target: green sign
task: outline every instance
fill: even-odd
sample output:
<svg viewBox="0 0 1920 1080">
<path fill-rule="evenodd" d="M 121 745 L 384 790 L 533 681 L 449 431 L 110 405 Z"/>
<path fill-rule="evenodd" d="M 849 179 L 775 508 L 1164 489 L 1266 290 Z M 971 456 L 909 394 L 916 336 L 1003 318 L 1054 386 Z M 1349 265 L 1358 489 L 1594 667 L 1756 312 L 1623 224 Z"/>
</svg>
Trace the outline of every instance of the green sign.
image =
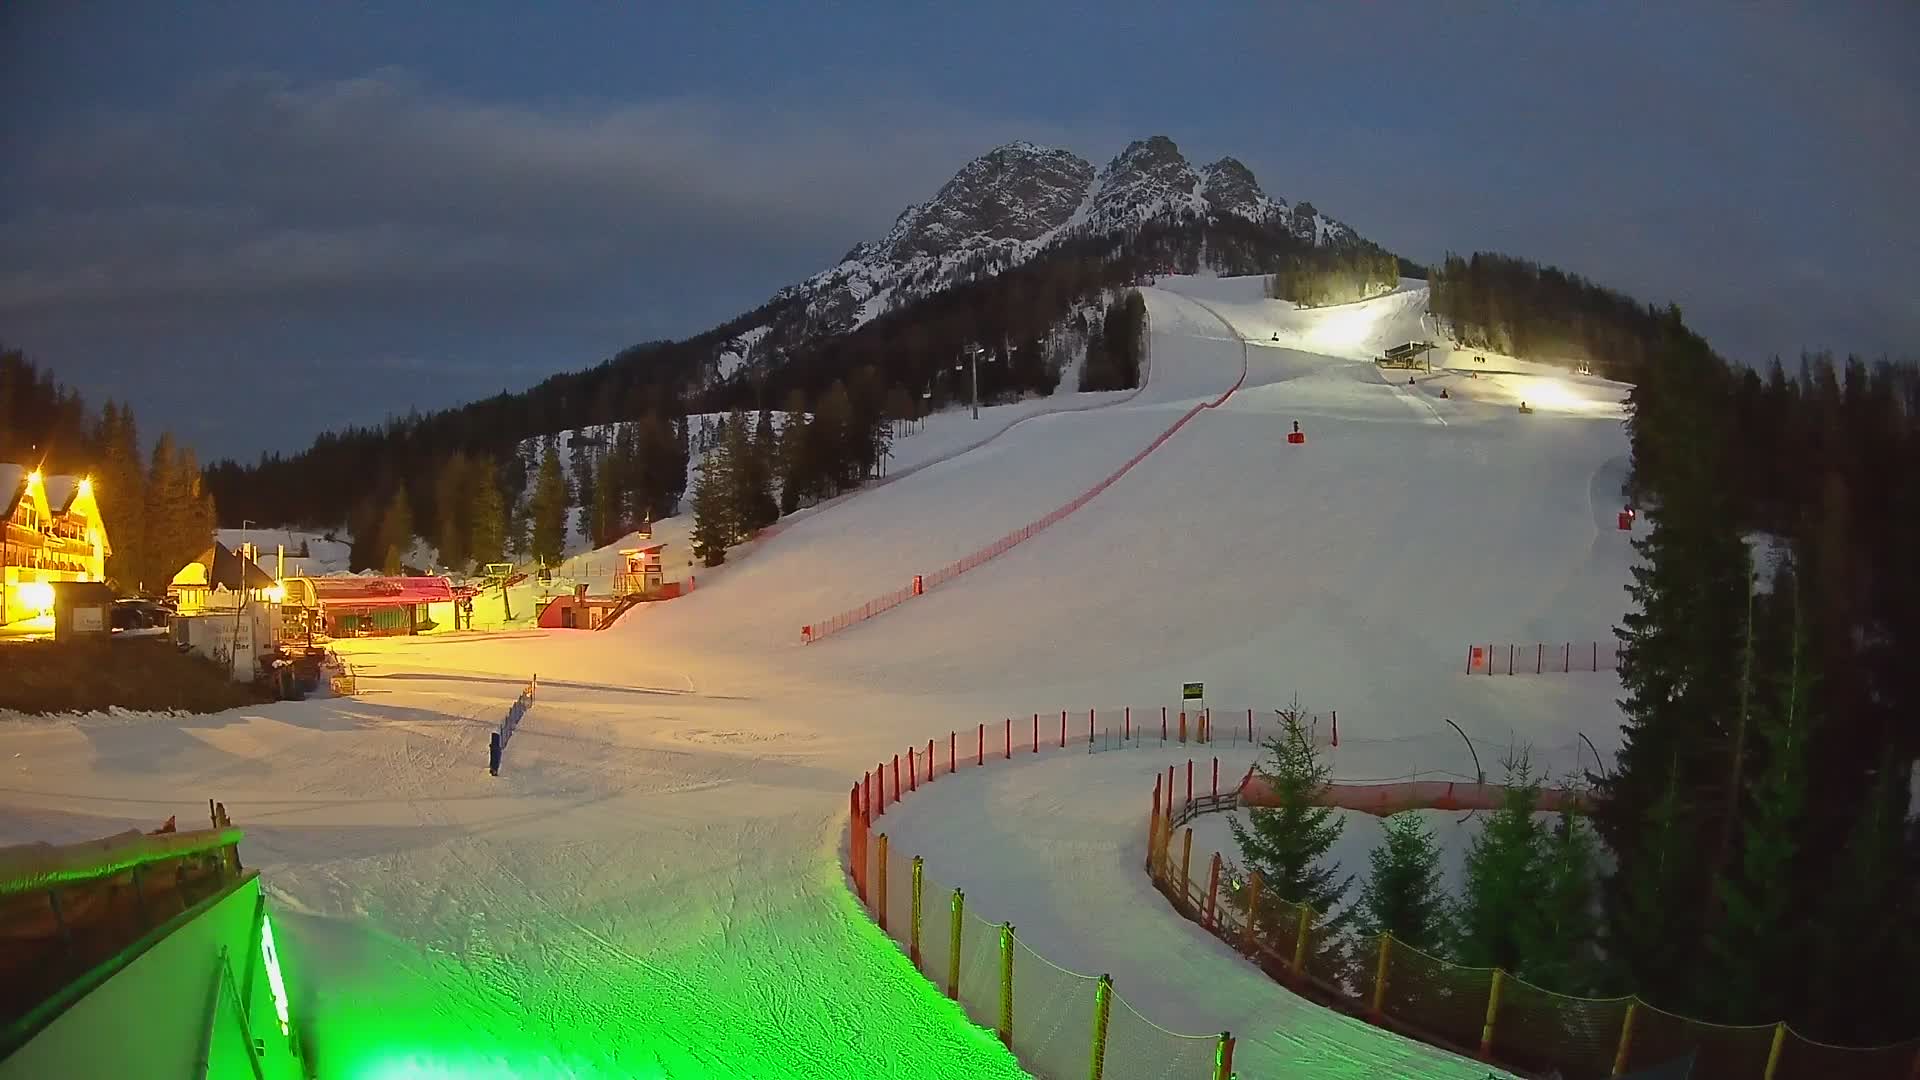
<svg viewBox="0 0 1920 1080">
<path fill-rule="evenodd" d="M 1183 684 L 1183 700 L 1201 700 L 1204 696 L 1204 684 L 1200 682 L 1188 682 Z"/>
</svg>

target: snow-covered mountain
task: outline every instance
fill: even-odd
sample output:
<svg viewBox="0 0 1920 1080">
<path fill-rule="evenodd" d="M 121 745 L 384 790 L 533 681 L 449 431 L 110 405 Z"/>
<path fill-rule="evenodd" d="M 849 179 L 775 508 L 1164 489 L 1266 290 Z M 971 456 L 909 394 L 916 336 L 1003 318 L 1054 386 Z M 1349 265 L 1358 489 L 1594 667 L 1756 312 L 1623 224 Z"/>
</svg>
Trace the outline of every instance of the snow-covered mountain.
<svg viewBox="0 0 1920 1080">
<path fill-rule="evenodd" d="M 777 293 L 768 307 L 769 320 L 804 328 L 800 335 L 849 331 L 890 309 L 954 284 L 1014 267 L 1068 239 L 1124 233 L 1149 222 L 1232 218 L 1277 226 L 1302 242 L 1337 247 L 1361 242 L 1352 228 L 1323 215 L 1307 202 L 1291 203 L 1265 193 L 1249 168 L 1228 156 L 1196 170 L 1169 137 L 1157 136 L 1133 142 L 1100 169 L 1069 151 L 1016 140 L 969 162 L 928 201 L 907 207 L 884 237 L 854 246 L 838 264 Z M 724 381 L 771 346 L 794 340 L 794 333 L 768 335 L 766 323 L 749 329 L 720 353 L 713 377 Z"/>
</svg>

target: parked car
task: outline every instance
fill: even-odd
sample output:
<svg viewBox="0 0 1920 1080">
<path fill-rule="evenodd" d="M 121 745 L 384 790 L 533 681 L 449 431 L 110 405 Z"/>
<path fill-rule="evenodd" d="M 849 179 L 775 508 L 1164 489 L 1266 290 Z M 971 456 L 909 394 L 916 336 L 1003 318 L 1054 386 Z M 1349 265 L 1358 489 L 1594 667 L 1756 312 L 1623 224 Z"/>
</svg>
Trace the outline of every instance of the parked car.
<svg viewBox="0 0 1920 1080">
<path fill-rule="evenodd" d="M 144 598 L 128 598 L 115 601 L 112 612 L 112 630 L 117 633 L 132 632 L 150 634 L 165 632 L 172 612 L 167 606 L 157 601 Z"/>
</svg>

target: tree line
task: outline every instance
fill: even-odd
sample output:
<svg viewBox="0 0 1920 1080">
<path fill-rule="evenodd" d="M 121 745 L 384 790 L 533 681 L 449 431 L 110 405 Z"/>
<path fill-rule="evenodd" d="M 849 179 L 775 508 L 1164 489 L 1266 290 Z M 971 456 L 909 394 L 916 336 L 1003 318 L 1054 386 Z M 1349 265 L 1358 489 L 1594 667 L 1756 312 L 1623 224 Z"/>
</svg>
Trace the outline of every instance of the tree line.
<svg viewBox="0 0 1920 1080">
<path fill-rule="evenodd" d="M 1450 253 L 1430 277 L 1430 309 L 1461 345 L 1528 359 L 1571 366 L 1589 365 L 1597 375 L 1636 383 L 1658 345 L 1666 313 L 1558 268 L 1500 254 L 1476 253 L 1466 259 Z"/>
<path fill-rule="evenodd" d="M 1103 391 L 1135 388 L 1140 385 L 1147 333 L 1147 312 L 1144 299 L 1137 290 L 1128 290 L 1109 304 L 1103 312 L 1096 311 L 1091 320 L 1082 315 L 1076 319 L 1084 329 L 1085 353 L 1079 380 L 1080 391 Z"/>
<path fill-rule="evenodd" d="M 1402 263 L 1396 256 L 1371 244 L 1362 244 L 1348 248 L 1318 248 L 1284 256 L 1268 281 L 1267 296 L 1311 307 L 1348 303 L 1389 292 L 1398 285 Z"/>
<path fill-rule="evenodd" d="M 15 462 L 48 475 L 71 474 L 89 476 L 111 550 L 105 569 L 110 584 L 123 594 L 161 595 L 181 567 L 204 553 L 212 541 L 216 511 L 191 448 L 180 447 L 170 432 L 164 432 L 148 447 L 140 437 L 133 409 L 108 400 L 96 414 L 78 391 L 66 387 L 15 349 L 0 350 L 0 462 Z"/>
</svg>

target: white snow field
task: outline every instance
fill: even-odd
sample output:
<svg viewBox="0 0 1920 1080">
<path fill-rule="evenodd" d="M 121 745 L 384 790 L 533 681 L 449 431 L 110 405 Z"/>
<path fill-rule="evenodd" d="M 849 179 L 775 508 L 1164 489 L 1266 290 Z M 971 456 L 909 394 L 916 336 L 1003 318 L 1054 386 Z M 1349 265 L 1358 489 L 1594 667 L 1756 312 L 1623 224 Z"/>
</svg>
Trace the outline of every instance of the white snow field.
<svg viewBox="0 0 1920 1080">
<path fill-rule="evenodd" d="M 1182 680 L 1205 680 L 1209 699 L 1339 709 L 1343 742 L 1411 736 L 1364 769 L 1463 769 L 1443 717 L 1487 741 L 1567 748 L 1583 733 L 1609 754 L 1618 735 L 1613 673 L 1499 677 L 1463 673 L 1469 642 L 1604 639 L 1623 608 L 1630 549 L 1611 519 L 1626 456 L 1616 385 L 1558 375 L 1534 415 L 1519 416 L 1508 391 L 1549 382 L 1533 373 L 1475 379 L 1449 369 L 1396 385 L 1365 360 L 1378 347 L 1421 335 L 1419 283 L 1368 303 L 1307 313 L 1260 299 L 1257 280 L 1176 278 L 1146 291 L 1153 328 L 1151 384 L 1083 411 L 980 420 L 984 444 L 795 518 L 678 601 L 638 607 L 607 632 L 531 631 L 347 642 L 362 695 L 185 718 L 122 715 L 0 722 L 0 842 L 98 836 L 225 802 L 276 902 L 296 1016 L 323 1077 L 988 1077 L 1021 1075 L 1012 1056 L 921 976 L 857 906 L 841 866 L 849 785 L 876 762 L 946 732 L 1037 710 L 1174 703 Z M 884 819 L 984 919 L 1014 921 L 1021 941 L 1064 967 L 1113 974 L 1118 994 L 1152 1021 L 1193 1035 L 1232 1029 L 1241 1077 L 1486 1077 L 1487 1068 L 1305 1004 L 1184 921 L 1147 886 L 1142 825 L 1155 770 L 1173 753 L 1048 754 L 933 785 Z M 799 645 L 799 626 L 906 583 L 1047 513 L 1099 482 L 1191 408 L 1238 386 L 1073 516 L 950 583 L 816 645 Z M 510 741 L 498 779 L 485 773 L 487 738 L 534 672 L 539 696 Z M 1109 1057 L 1108 1076 L 1164 1076 L 1156 1061 Z M 947 449 L 968 445 L 972 420 L 941 420 Z M 1308 442 L 1283 441 L 1297 419 Z"/>
</svg>

